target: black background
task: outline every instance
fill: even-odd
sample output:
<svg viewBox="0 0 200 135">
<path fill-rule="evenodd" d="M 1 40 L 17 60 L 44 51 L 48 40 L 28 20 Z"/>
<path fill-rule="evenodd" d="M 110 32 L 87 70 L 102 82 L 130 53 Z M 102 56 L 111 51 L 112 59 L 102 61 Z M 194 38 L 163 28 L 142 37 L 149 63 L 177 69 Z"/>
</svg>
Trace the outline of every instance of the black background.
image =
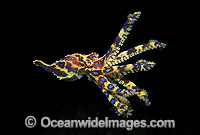
<svg viewBox="0 0 200 135">
<path fill-rule="evenodd" d="M 185 44 L 183 34 L 187 28 L 182 29 L 187 20 L 185 19 L 188 15 L 184 8 L 173 7 L 151 6 L 147 8 L 126 7 L 118 6 L 113 7 L 107 6 L 100 6 L 93 4 L 96 6 L 79 7 L 75 5 L 54 5 L 54 3 L 41 5 L 32 3 L 18 9 L 20 12 L 16 14 L 17 41 L 21 50 L 20 56 L 25 60 L 19 63 L 27 66 L 21 70 L 20 74 L 23 79 L 15 78 L 16 81 L 19 81 L 20 91 L 16 92 L 18 98 L 16 102 L 20 105 L 21 109 L 14 111 L 22 111 L 20 119 L 22 125 L 25 133 L 30 135 L 34 134 L 41 135 L 58 134 L 58 135 L 67 134 L 146 134 L 190 134 L 191 122 L 190 103 L 191 99 L 186 91 L 188 86 L 184 80 L 182 82 L 182 70 L 184 65 L 184 61 L 180 53 Z M 127 77 L 140 87 L 148 91 L 150 100 L 152 105 L 147 107 L 135 96 L 129 98 L 134 111 L 129 119 L 138 120 L 144 119 L 149 121 L 153 119 L 157 120 L 162 119 L 174 119 L 176 123 L 176 129 L 155 128 L 145 129 L 140 128 L 129 131 L 125 129 L 105 129 L 81 129 L 49 128 L 45 129 L 40 126 L 39 122 L 42 117 L 47 116 L 53 119 L 71 119 L 69 120 L 78 119 L 83 120 L 89 117 L 103 119 L 108 116 L 111 119 L 124 119 L 115 115 L 114 108 L 107 100 L 99 88 L 93 83 L 88 81 L 86 76 L 77 81 L 71 82 L 60 81 L 52 74 L 32 64 L 33 60 L 38 59 L 50 64 L 62 58 L 68 54 L 76 53 L 88 54 L 92 52 L 96 52 L 102 57 L 110 47 L 126 20 L 127 15 L 141 10 L 141 15 L 130 33 L 121 50 L 125 50 L 141 44 L 147 43 L 151 39 L 155 39 L 168 45 L 165 49 L 152 50 L 136 56 L 127 61 L 127 63 L 134 63 L 140 59 L 144 59 L 155 62 L 156 66 L 147 72 L 140 72 L 133 74 L 128 74 Z M 32 129 L 27 129 L 24 123 L 25 118 L 30 115 L 35 116 L 39 123 Z"/>
</svg>

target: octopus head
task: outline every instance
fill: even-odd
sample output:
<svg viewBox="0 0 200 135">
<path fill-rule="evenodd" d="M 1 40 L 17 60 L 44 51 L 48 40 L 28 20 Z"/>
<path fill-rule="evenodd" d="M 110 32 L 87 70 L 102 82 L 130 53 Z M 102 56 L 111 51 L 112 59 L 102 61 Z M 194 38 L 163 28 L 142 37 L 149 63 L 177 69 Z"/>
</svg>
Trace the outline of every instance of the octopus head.
<svg viewBox="0 0 200 135">
<path fill-rule="evenodd" d="M 89 54 L 89 55 L 75 53 L 66 56 L 62 59 L 52 64 L 47 64 L 40 60 L 37 60 L 33 61 L 33 65 L 34 64 L 37 66 L 39 66 L 46 70 L 46 71 L 51 72 L 55 75 L 60 79 L 64 79 L 67 81 L 73 81 L 79 79 L 85 74 L 86 74 L 85 69 L 86 69 L 92 65 L 94 60 L 98 59 L 98 54 L 94 53 Z"/>
</svg>

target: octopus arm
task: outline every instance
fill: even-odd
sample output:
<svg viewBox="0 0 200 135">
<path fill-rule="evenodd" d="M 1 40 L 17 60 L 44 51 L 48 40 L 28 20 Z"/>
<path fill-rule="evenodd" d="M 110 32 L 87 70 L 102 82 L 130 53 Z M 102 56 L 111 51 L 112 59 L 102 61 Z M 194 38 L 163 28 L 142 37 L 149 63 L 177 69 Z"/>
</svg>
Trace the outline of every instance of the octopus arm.
<svg viewBox="0 0 200 135">
<path fill-rule="evenodd" d="M 125 97 L 128 97 L 134 94 L 133 91 L 134 90 L 123 89 L 119 88 L 116 84 L 110 82 L 105 76 L 101 75 L 99 75 L 98 78 L 96 77 L 94 82 L 102 89 L 103 88 L 108 91 L 112 92 L 113 93 L 119 93 L 117 94 L 121 95 Z"/>
<path fill-rule="evenodd" d="M 142 89 L 135 85 L 135 83 L 133 83 L 133 82 L 129 80 L 125 77 L 122 75 L 123 77 L 119 80 L 120 79 L 115 79 L 115 81 L 116 81 L 120 84 L 121 84 L 129 90 L 132 90 L 134 94 L 138 96 L 138 97 L 144 101 L 145 105 L 149 106 L 151 104 L 149 100 L 147 91 L 143 89 Z"/>
<path fill-rule="evenodd" d="M 111 62 L 119 52 L 120 48 L 123 44 L 128 35 L 130 30 L 131 30 L 134 23 L 140 16 L 141 12 L 139 11 L 140 12 L 136 12 L 132 14 L 130 14 L 127 16 L 127 20 L 120 31 L 118 35 L 114 41 L 110 48 L 107 52 L 103 57 L 105 60 L 105 64 L 109 64 L 110 60 Z"/>
<path fill-rule="evenodd" d="M 127 60 L 134 56 L 142 53 L 143 52 L 147 52 L 145 51 L 159 48 L 165 48 L 166 46 L 166 44 L 159 42 L 156 40 L 150 40 L 149 43 L 136 46 L 136 47 L 131 48 L 128 50 L 122 52 L 116 56 L 114 60 L 110 62 L 113 65 L 118 64 Z"/>
<path fill-rule="evenodd" d="M 121 102 L 120 98 L 117 98 L 115 94 L 113 94 L 105 89 L 106 88 L 102 88 L 102 91 L 108 100 L 116 109 L 116 113 L 119 115 L 121 115 L 129 108 L 127 102 Z"/>
<path fill-rule="evenodd" d="M 154 67 L 156 63 L 141 59 L 142 60 L 138 60 L 135 64 L 119 65 L 110 67 L 104 67 L 102 70 L 102 71 L 104 74 L 105 75 L 109 75 L 115 73 L 123 73 L 125 75 L 128 73 L 132 73 L 140 71 L 147 71 Z"/>
</svg>

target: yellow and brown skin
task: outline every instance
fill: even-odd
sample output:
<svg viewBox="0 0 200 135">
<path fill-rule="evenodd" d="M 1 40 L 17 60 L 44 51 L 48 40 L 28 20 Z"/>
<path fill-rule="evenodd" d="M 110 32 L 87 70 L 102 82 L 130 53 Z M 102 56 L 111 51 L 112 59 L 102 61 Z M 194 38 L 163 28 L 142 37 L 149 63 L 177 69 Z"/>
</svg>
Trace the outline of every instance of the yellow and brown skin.
<svg viewBox="0 0 200 135">
<path fill-rule="evenodd" d="M 51 72 L 55 75 L 60 79 L 63 79 L 67 81 L 73 81 L 79 79 L 84 75 L 88 75 L 88 79 L 96 83 L 102 91 L 108 100 L 112 105 L 116 107 L 116 114 L 128 117 L 131 113 L 133 111 L 131 106 L 127 98 L 133 95 L 137 95 L 147 105 L 151 104 L 148 98 L 148 94 L 147 94 L 146 90 L 142 89 L 137 86 L 131 81 L 125 78 L 126 73 L 132 73 L 140 71 L 147 71 L 154 67 L 155 63 L 142 59 L 137 61 L 135 64 L 119 65 L 121 63 L 136 55 L 151 49 L 161 48 L 165 48 L 166 44 L 159 42 L 156 40 L 150 40 L 149 43 L 139 45 L 128 50 L 124 51 L 119 54 L 120 48 L 123 44 L 133 26 L 134 22 L 136 22 L 142 12 L 136 12 L 133 14 L 129 14 L 126 22 L 123 26 L 110 48 L 105 55 L 99 58 L 98 54 L 94 52 L 88 55 L 76 53 L 66 56 L 62 59 L 50 65 L 45 63 L 40 60 L 33 61 L 34 64 L 41 67 L 47 71 Z M 119 88 L 118 83 L 122 84 L 123 88 Z"/>
</svg>

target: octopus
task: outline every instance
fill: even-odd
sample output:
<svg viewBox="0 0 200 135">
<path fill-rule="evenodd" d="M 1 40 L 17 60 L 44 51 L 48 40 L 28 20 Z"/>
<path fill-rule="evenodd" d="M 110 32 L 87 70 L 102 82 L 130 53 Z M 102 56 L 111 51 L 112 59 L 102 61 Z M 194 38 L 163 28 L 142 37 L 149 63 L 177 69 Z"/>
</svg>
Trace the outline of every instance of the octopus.
<svg viewBox="0 0 200 135">
<path fill-rule="evenodd" d="M 47 64 L 40 60 L 34 60 L 33 63 L 37 66 L 39 66 L 49 72 L 52 72 L 58 79 L 68 81 L 68 82 L 78 80 L 76 79 L 81 79 L 83 75 L 87 76 L 89 81 L 91 81 L 98 85 L 101 90 L 110 103 L 115 107 L 116 113 L 120 116 L 127 117 L 132 115 L 133 110 L 130 103 L 127 98 L 131 96 L 136 95 L 143 101 L 146 106 L 149 106 L 151 103 L 148 97 L 147 91 L 138 87 L 135 83 L 125 77 L 127 73 L 132 73 L 142 71 L 147 71 L 154 67 L 156 63 L 146 60 L 142 59 L 133 64 L 120 64 L 132 57 L 152 49 L 161 48 L 165 48 L 167 45 L 156 40 L 151 40 L 147 43 L 139 45 L 122 52 L 120 52 L 120 47 L 122 47 L 125 40 L 129 34 L 129 33 L 132 28 L 133 24 L 137 21 L 140 16 L 141 12 L 133 12 L 135 13 L 127 15 L 127 20 L 120 31 L 118 35 L 109 49 L 101 58 L 96 52 L 91 52 L 93 53 L 87 55 L 83 54 L 75 53 L 67 55 L 63 58 L 57 61 L 52 64 Z"/>
</svg>

